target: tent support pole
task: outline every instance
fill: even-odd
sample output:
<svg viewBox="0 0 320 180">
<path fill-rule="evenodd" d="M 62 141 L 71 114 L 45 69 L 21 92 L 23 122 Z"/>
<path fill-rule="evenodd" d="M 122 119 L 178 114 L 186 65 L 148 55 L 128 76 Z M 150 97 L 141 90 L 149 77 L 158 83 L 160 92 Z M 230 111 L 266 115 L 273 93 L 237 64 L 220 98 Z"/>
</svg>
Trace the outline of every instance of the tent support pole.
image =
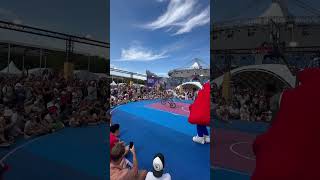
<svg viewBox="0 0 320 180">
<path fill-rule="evenodd" d="M 40 63 L 39 61 L 40 66 L 40 70 L 41 70 L 42 64 L 42 49 L 40 49 L 40 58 L 39 59 Z"/>
<path fill-rule="evenodd" d="M 9 68 L 10 60 L 11 56 L 10 58 L 11 54 L 11 46 L 9 42 L 8 45 L 8 54 L 7 61 L 7 65 L 8 69 L 7 67 L 7 73 L 9 73 Z"/>
<path fill-rule="evenodd" d="M 22 70 L 24 73 L 25 69 L 25 58 L 27 51 L 28 50 L 24 50 L 23 53 L 22 62 L 23 62 L 22 66 L 23 64 Z"/>
<path fill-rule="evenodd" d="M 45 62 L 45 66 L 43 67 L 47 68 L 47 56 L 45 54 L 44 58 Z"/>
<path fill-rule="evenodd" d="M 90 72 L 90 55 L 88 55 L 88 72 Z"/>
</svg>

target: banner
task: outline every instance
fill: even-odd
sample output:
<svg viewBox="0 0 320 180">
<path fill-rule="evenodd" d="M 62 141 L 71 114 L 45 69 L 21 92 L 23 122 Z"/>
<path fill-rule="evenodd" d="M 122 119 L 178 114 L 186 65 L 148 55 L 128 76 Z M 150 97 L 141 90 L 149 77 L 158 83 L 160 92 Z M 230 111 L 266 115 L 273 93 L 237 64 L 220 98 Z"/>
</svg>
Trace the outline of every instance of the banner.
<svg viewBox="0 0 320 180">
<path fill-rule="evenodd" d="M 148 70 L 146 71 L 147 77 L 147 87 L 155 87 L 159 82 L 159 78 L 156 74 L 151 72 Z"/>
<path fill-rule="evenodd" d="M 147 86 L 149 87 L 153 87 L 157 85 L 158 83 L 159 85 L 159 79 L 156 77 L 149 77 L 148 75 L 147 80 Z"/>
</svg>

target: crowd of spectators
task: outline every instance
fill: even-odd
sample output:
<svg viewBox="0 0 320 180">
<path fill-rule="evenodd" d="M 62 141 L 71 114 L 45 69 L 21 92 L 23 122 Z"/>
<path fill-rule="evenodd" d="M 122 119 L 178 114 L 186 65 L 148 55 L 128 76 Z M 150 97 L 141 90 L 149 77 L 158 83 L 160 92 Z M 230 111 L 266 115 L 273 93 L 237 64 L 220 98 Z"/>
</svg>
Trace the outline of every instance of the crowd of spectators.
<svg viewBox="0 0 320 180">
<path fill-rule="evenodd" d="M 102 79 L 89 81 L 77 79 L 70 80 L 66 80 L 61 73 L 44 73 L 40 76 L 31 75 L 25 76 L 19 76 L 0 74 L 0 142 L 1 146 L 8 146 L 15 142 L 16 139 L 20 137 L 28 138 L 42 135 L 54 132 L 67 126 L 74 127 L 89 125 L 94 125 L 107 120 L 106 117 L 106 111 L 109 105 L 107 96 L 108 92 L 107 80 Z"/>
<path fill-rule="evenodd" d="M 196 92 L 196 90 L 182 90 L 184 91 L 176 90 L 165 90 L 161 88 L 155 87 L 147 87 L 143 85 L 131 85 L 123 83 L 118 83 L 120 84 L 114 85 L 111 87 L 110 100 L 110 106 L 113 107 L 118 105 L 125 104 L 130 102 L 134 102 L 142 100 L 149 100 L 156 99 L 164 97 L 165 92 L 169 94 L 173 97 L 174 97 L 185 100 L 190 100 L 194 99 Z"/>
<path fill-rule="evenodd" d="M 160 92 L 159 90 L 158 92 L 156 88 L 148 88 L 144 86 L 140 85 L 130 85 L 122 83 L 117 84 L 119 85 L 115 85 L 111 87 L 110 98 L 110 106 L 112 107 L 130 102 L 133 102 L 141 100 L 153 99 L 160 98 L 161 96 Z"/>
<path fill-rule="evenodd" d="M 157 153 L 154 158 L 153 163 L 153 172 L 148 172 L 138 167 L 138 164 L 135 146 L 133 145 L 131 149 L 128 142 L 126 143 L 120 140 L 120 124 L 113 124 L 111 119 L 110 121 L 110 179 L 114 180 L 127 179 L 134 179 L 149 180 L 158 179 L 171 180 L 171 177 L 169 173 L 164 173 L 164 157 L 161 153 Z M 143 100 L 149 100 L 161 98 L 177 98 L 185 100 L 191 100 L 195 98 L 197 93 L 196 89 L 177 89 L 173 90 L 164 88 L 159 86 L 151 87 L 147 87 L 143 85 L 135 84 L 116 83 L 112 83 L 111 86 L 110 99 L 110 103 L 111 107 L 127 103 L 132 102 Z M 131 162 L 125 157 L 131 152 L 133 161 Z"/>
<path fill-rule="evenodd" d="M 263 121 L 267 122 L 271 121 L 272 115 L 270 108 L 269 101 L 264 90 L 256 90 L 249 88 L 242 88 L 236 87 L 232 88 L 232 98 L 228 101 L 222 97 L 222 88 L 214 85 L 212 91 L 213 94 L 212 99 L 212 106 L 214 110 L 214 114 L 218 117 L 217 118 L 230 123 L 230 120 L 256 121 Z"/>
</svg>

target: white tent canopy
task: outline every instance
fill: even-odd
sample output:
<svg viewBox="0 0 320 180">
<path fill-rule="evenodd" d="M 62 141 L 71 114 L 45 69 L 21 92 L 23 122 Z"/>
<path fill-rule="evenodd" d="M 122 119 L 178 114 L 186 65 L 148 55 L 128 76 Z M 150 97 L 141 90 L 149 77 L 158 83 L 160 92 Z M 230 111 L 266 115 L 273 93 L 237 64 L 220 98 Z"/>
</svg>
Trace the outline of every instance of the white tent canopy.
<svg viewBox="0 0 320 180">
<path fill-rule="evenodd" d="M 112 86 L 116 86 L 117 85 L 114 80 L 110 85 Z"/>
<path fill-rule="evenodd" d="M 288 83 L 291 87 L 294 87 L 295 85 L 296 77 L 292 75 L 290 71 L 286 65 L 278 64 L 263 64 L 261 65 L 252 65 L 240 67 L 235 69 L 231 70 L 231 75 L 234 75 L 245 71 L 249 72 L 252 71 L 265 72 L 270 74 L 270 73 L 274 74 L 278 76 L 283 80 Z M 221 76 L 213 80 L 217 85 L 219 88 L 222 84 L 224 75 Z"/>
<path fill-rule="evenodd" d="M 100 78 L 108 78 L 108 75 L 104 73 L 93 73 L 96 75 Z"/>
<path fill-rule="evenodd" d="M 125 86 L 127 84 L 125 83 L 118 83 L 119 86 Z"/>
<path fill-rule="evenodd" d="M 134 82 L 133 86 L 140 87 L 144 87 L 146 85 L 140 84 L 135 84 Z"/>
<path fill-rule="evenodd" d="M 279 3 L 273 2 L 270 6 L 260 17 L 285 17 L 287 16 L 283 10 Z"/>
<path fill-rule="evenodd" d="M 203 86 L 202 86 L 200 82 L 187 82 L 182 84 L 176 87 L 179 89 L 180 88 L 190 87 L 191 86 L 199 88 L 197 89 L 202 89 Z"/>
<path fill-rule="evenodd" d="M 195 62 L 191 67 L 191 69 L 200 69 L 201 66 L 200 66 L 198 62 Z"/>
<path fill-rule="evenodd" d="M 34 69 L 29 69 L 28 72 L 30 74 L 38 75 L 42 75 L 42 71 L 43 72 L 47 70 L 48 72 L 52 72 L 52 69 L 48 68 L 32 68 Z"/>
<path fill-rule="evenodd" d="M 82 80 L 95 80 L 99 79 L 99 76 L 94 73 L 84 70 L 75 70 L 74 73 L 76 77 Z"/>
<path fill-rule="evenodd" d="M 13 61 L 11 61 L 7 67 L 0 71 L 1 73 L 16 74 L 20 74 L 23 72 L 17 68 Z"/>
</svg>

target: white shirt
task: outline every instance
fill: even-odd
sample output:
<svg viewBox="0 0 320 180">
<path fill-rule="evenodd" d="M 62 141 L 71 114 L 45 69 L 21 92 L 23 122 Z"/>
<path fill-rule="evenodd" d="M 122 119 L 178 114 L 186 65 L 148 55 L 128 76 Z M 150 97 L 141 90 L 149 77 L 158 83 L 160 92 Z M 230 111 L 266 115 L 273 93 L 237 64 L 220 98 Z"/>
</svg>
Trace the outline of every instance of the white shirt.
<svg viewBox="0 0 320 180">
<path fill-rule="evenodd" d="M 166 173 L 162 175 L 162 176 L 158 178 L 154 176 L 152 172 L 148 172 L 146 177 L 145 180 L 171 180 L 171 177 L 169 173 Z"/>
</svg>

